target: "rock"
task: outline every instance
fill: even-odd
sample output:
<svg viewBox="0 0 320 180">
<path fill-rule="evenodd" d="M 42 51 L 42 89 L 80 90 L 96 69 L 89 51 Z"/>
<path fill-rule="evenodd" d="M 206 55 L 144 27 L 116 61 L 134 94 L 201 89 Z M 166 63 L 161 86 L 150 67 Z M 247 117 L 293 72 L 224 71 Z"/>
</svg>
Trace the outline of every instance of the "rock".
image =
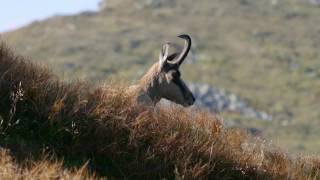
<svg viewBox="0 0 320 180">
<path fill-rule="evenodd" d="M 115 43 L 117 44 L 113 44 L 113 51 L 117 53 L 120 53 L 122 50 L 122 45 L 119 43 Z"/>
<path fill-rule="evenodd" d="M 73 63 L 65 63 L 64 66 L 65 69 L 74 69 L 75 68 L 75 64 Z"/>
<path fill-rule="evenodd" d="M 262 111 L 258 111 L 252 107 L 251 107 L 243 100 L 238 96 L 234 94 L 222 89 L 218 89 L 207 84 L 189 84 L 188 86 L 193 93 L 196 99 L 195 105 L 201 108 L 205 108 L 213 112 L 232 112 L 239 113 L 247 117 L 270 121 L 272 120 L 272 116 L 268 115 L 267 113 Z M 168 101 L 162 101 L 162 103 L 167 105 L 171 103 Z"/>
<path fill-rule="evenodd" d="M 262 130 L 257 128 L 251 127 L 249 128 L 247 128 L 247 132 L 255 136 L 261 136 L 263 132 Z"/>
<path fill-rule="evenodd" d="M 159 8 L 167 6 L 171 6 L 171 7 L 175 6 L 176 3 L 175 0 L 137 0 L 136 3 L 136 7 L 139 8 L 151 7 L 152 8 Z"/>
<path fill-rule="evenodd" d="M 141 41 L 139 40 L 131 40 L 130 43 L 130 48 L 133 49 L 139 48 L 141 44 Z"/>
<path fill-rule="evenodd" d="M 311 4 L 319 6 L 320 4 L 320 0 L 309 0 L 309 1 Z"/>
<path fill-rule="evenodd" d="M 190 84 L 189 87 L 190 89 L 193 93 L 196 98 L 196 106 L 203 107 L 201 108 L 206 108 L 214 112 L 234 112 L 239 113 L 251 118 L 255 118 L 263 120 L 268 120 L 266 121 L 272 120 L 272 117 L 266 113 L 255 110 L 253 107 L 248 106 L 246 102 L 244 101 L 238 96 L 232 93 L 226 91 L 222 89 L 218 89 L 207 84 Z"/>
</svg>

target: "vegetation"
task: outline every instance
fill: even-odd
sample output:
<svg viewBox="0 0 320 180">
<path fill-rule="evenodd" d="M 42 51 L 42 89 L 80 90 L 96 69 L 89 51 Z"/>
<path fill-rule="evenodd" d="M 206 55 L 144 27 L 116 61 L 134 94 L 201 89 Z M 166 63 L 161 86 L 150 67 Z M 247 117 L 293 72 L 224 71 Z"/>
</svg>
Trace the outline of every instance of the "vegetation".
<svg viewBox="0 0 320 180">
<path fill-rule="evenodd" d="M 72 179 L 76 180 L 87 179 L 93 179 L 97 178 L 93 176 L 89 176 L 87 171 L 85 167 L 75 170 L 71 171 L 63 168 L 62 163 L 55 161 L 47 159 L 43 159 L 37 162 L 32 161 L 28 161 L 24 163 L 24 165 L 17 164 L 9 154 L 6 150 L 0 150 L 0 178 L 3 179 Z"/>
<path fill-rule="evenodd" d="M 16 56 L 3 45 L 0 48 L 0 140 L 0 147 L 10 150 L 11 155 L 5 150 L 1 150 L 0 176 L 4 178 L 17 177 L 13 174 L 26 178 L 39 177 L 89 177 L 94 178 L 94 173 L 100 177 L 119 178 L 143 178 L 158 179 L 162 178 L 193 179 L 314 179 L 319 177 L 319 162 L 318 158 L 296 157 L 291 157 L 260 139 L 253 137 L 238 129 L 224 128 L 218 119 L 212 114 L 200 111 L 196 112 L 177 107 L 161 107 L 157 109 L 136 105 L 130 99 L 130 94 L 126 94 L 123 87 L 112 84 L 94 88 L 85 83 L 77 82 L 63 83 L 46 68 L 32 63 L 26 60 L 21 56 Z M 43 155 L 60 159 L 61 163 L 43 159 Z M 85 164 L 88 166 L 91 176 L 88 175 Z M 79 170 L 67 170 L 63 168 L 72 169 Z"/>
<path fill-rule="evenodd" d="M 98 12 L 87 12 L 72 16 L 57 16 L 40 22 L 36 22 L 24 28 L 3 34 L 2 37 L 19 52 L 36 60 L 50 64 L 60 76 L 68 79 L 85 78 L 96 82 L 103 81 L 107 78 L 115 80 L 124 80 L 128 82 L 135 80 L 154 62 L 161 45 L 165 40 L 179 41 L 173 37 L 182 32 L 187 32 L 192 35 L 194 42 L 193 51 L 197 59 L 196 64 L 183 65 L 183 75 L 187 82 L 207 83 L 217 87 L 226 89 L 243 97 L 252 106 L 267 112 L 275 117 L 274 122 L 263 122 L 253 119 L 249 120 L 238 114 L 226 113 L 221 114 L 227 122 L 233 120 L 238 127 L 254 127 L 263 130 L 263 136 L 271 139 L 276 143 L 292 152 L 319 152 L 320 121 L 319 100 L 320 94 L 319 87 L 320 83 L 319 38 L 320 24 L 316 23 L 320 14 L 319 7 L 311 5 L 307 0 L 296 1 L 244 0 L 233 1 L 215 0 L 202 0 L 196 2 L 189 0 L 177 0 L 157 6 L 146 5 L 141 7 L 142 1 L 124 1 L 120 3 L 113 0 L 107 2 L 109 7 Z"/>
</svg>

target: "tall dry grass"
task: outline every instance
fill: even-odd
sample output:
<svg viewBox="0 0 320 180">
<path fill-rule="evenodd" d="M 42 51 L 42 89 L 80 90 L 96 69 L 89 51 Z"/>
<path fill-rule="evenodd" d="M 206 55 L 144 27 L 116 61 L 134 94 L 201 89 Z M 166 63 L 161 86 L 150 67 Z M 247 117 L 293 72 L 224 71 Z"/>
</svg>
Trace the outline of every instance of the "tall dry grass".
<svg viewBox="0 0 320 180">
<path fill-rule="evenodd" d="M 132 103 L 130 95 L 121 86 L 107 85 L 103 87 L 93 88 L 88 84 L 79 82 L 63 83 L 46 68 L 41 66 L 32 64 L 20 56 L 16 56 L 3 45 L 0 49 L 0 146 L 11 150 L 13 156 L 18 163 L 22 163 L 27 159 L 39 160 L 41 152 L 46 152 L 62 160 L 65 168 L 79 168 L 88 161 L 89 171 L 96 173 L 102 177 L 110 177 L 134 179 L 158 179 L 162 178 L 175 179 L 314 179 L 319 178 L 319 161 L 315 158 L 291 157 L 277 149 L 268 145 L 261 139 L 252 137 L 240 129 L 230 129 L 224 128 L 216 117 L 210 113 L 189 110 L 178 107 L 163 107 L 153 108 Z"/>
<path fill-rule="evenodd" d="M 96 176 L 89 176 L 86 166 L 84 166 L 78 169 L 71 170 L 67 170 L 63 168 L 62 162 L 55 161 L 45 158 L 38 162 L 30 161 L 25 162 L 23 166 L 16 163 L 7 151 L 2 149 L 0 152 L 0 179 L 4 180 L 21 179 L 31 180 L 38 179 L 44 180 L 59 179 L 66 179 L 64 180 L 71 179 L 75 180 L 88 179 L 96 179 Z"/>
</svg>

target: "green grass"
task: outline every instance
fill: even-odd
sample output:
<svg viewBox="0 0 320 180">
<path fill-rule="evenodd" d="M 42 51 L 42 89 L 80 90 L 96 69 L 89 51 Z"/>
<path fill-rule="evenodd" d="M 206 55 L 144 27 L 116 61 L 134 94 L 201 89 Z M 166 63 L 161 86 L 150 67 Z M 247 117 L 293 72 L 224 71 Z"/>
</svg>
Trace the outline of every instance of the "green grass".
<svg viewBox="0 0 320 180">
<path fill-rule="evenodd" d="M 198 60 L 196 64 L 184 64 L 182 74 L 186 82 L 196 82 L 207 83 L 227 90 L 237 94 L 249 102 L 252 107 L 266 111 L 275 117 L 274 121 L 269 123 L 259 122 L 247 119 L 238 115 L 223 113 L 224 119 L 231 119 L 245 127 L 258 127 L 264 130 L 263 136 L 271 138 L 281 146 L 293 152 L 308 152 L 319 153 L 320 145 L 316 143 L 320 134 L 318 130 L 320 123 L 319 99 L 320 95 L 319 49 L 320 43 L 318 36 L 320 29 L 318 19 L 320 12 L 318 6 L 312 6 L 304 1 L 297 2 L 286 0 L 274 6 L 267 0 L 256 1 L 252 0 L 241 1 L 205 0 L 194 2 L 190 0 L 176 0 L 176 6 L 170 7 L 136 9 L 129 1 L 119 5 L 111 10 L 106 10 L 90 15 L 83 14 L 64 17 L 54 17 L 44 21 L 36 23 L 16 31 L 3 34 L 2 38 L 23 55 L 30 56 L 36 61 L 51 65 L 58 74 L 66 79 L 84 78 L 100 83 L 107 79 L 119 80 L 133 82 L 155 61 L 162 43 L 167 40 L 178 41 L 175 36 L 182 32 L 190 33 L 194 41 L 193 49 Z M 139 45 L 133 46 L 136 41 Z"/>
</svg>

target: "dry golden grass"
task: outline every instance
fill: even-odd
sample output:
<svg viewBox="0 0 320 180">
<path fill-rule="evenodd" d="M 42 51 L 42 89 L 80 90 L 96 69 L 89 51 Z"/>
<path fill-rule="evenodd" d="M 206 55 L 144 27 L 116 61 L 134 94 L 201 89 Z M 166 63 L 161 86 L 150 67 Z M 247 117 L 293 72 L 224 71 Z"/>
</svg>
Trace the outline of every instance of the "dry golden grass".
<svg viewBox="0 0 320 180">
<path fill-rule="evenodd" d="M 130 101 L 130 95 L 125 92 L 125 87 L 112 85 L 94 88 L 84 83 L 76 82 L 67 84 L 61 82 L 45 68 L 30 63 L 22 57 L 16 56 L 10 52 L 3 44 L 0 49 L 0 145 L 11 150 L 13 156 L 20 165 L 31 159 L 36 162 L 41 162 L 39 166 L 23 168 L 7 168 L 12 164 L 10 159 L 0 167 L 9 172 L 28 172 L 30 176 L 38 177 L 45 176 L 46 172 L 50 175 L 57 174 L 60 178 L 61 172 L 68 171 L 77 178 L 87 172 L 80 167 L 86 162 L 91 173 L 96 174 L 100 177 L 139 179 L 158 179 L 163 178 L 194 179 L 319 179 L 319 168 L 320 164 L 318 158 L 292 157 L 267 144 L 263 140 L 251 136 L 241 130 L 224 128 L 218 119 L 213 115 L 209 113 L 184 109 L 180 107 L 163 107 L 153 108 L 135 104 Z M 63 162 L 63 166 L 56 163 L 43 162 L 40 155 L 42 151 L 52 154 Z M 79 168 L 75 171 L 63 170 L 72 168 Z"/>
<path fill-rule="evenodd" d="M 48 159 L 44 159 L 40 161 L 36 162 L 29 161 L 25 163 L 24 167 L 16 163 L 10 155 L 8 151 L 2 149 L 0 152 L 0 179 L 4 180 L 21 179 L 39 179 L 43 180 L 56 179 L 71 179 L 75 180 L 88 179 L 93 179 L 97 178 L 93 176 L 89 176 L 88 172 L 85 166 L 76 170 L 67 170 L 62 167 L 62 162 L 53 161 Z"/>
</svg>

